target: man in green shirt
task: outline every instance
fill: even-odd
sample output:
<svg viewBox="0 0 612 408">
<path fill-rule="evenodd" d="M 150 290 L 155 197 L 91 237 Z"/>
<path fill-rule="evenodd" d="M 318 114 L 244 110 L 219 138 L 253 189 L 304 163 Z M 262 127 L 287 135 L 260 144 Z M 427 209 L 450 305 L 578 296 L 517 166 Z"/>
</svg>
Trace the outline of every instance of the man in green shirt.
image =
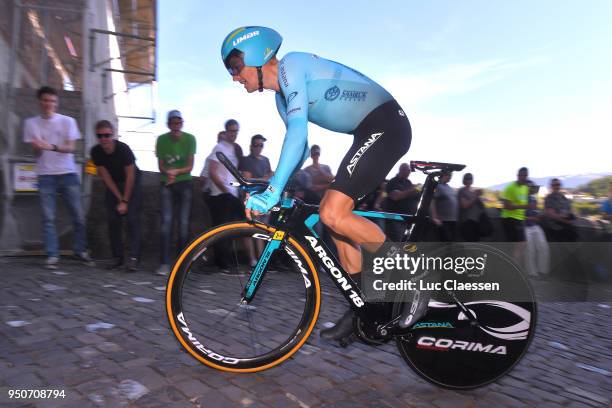
<svg viewBox="0 0 612 408">
<path fill-rule="evenodd" d="M 501 197 L 504 206 L 501 212 L 502 223 L 505 233 L 507 242 L 520 242 L 525 241 L 524 224 L 526 218 L 525 211 L 528 207 L 528 197 L 529 189 L 526 183 L 528 175 L 528 169 L 522 166 L 518 172 L 516 181 L 509 184 L 503 191 Z"/>
<path fill-rule="evenodd" d="M 179 240 L 177 248 L 179 251 L 187 244 L 189 236 L 189 221 L 193 189 L 191 173 L 196 149 L 196 140 L 193 135 L 182 131 L 183 121 L 181 113 L 177 110 L 173 110 L 168 113 L 168 126 L 171 131 L 158 137 L 156 143 L 156 154 L 161 177 L 160 193 L 161 213 L 161 237 L 160 266 L 156 272 L 161 275 L 167 275 L 169 271 L 171 229 L 173 221 L 173 203 L 177 203 L 178 207 Z"/>
</svg>

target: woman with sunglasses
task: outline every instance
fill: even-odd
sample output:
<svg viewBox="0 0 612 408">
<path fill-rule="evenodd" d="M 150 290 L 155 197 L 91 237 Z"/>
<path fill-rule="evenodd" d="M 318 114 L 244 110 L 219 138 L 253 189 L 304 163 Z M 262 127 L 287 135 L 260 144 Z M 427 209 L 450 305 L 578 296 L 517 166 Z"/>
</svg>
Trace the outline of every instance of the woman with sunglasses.
<svg viewBox="0 0 612 408">
<path fill-rule="evenodd" d="M 250 93 L 266 89 L 275 91 L 278 112 L 287 126 L 278 166 L 267 190 L 260 194 L 251 195 L 246 204 L 247 217 L 267 212 L 279 201 L 283 188 L 294 171 L 300 168 L 309 155 L 307 123 L 311 122 L 331 131 L 353 135 L 353 143 L 342 161 L 335 178 L 320 202 L 320 219 L 331 231 L 342 265 L 352 276 L 355 282 L 360 282 L 361 262 L 361 247 L 374 253 L 385 240 L 385 235 L 376 224 L 352 213 L 357 200 L 378 187 L 398 160 L 408 152 L 411 141 L 411 128 L 405 113 L 390 93 L 374 81 L 357 71 L 344 65 L 310 53 L 292 52 L 279 59 L 275 58 L 283 40 L 280 34 L 269 28 L 258 26 L 240 27 L 231 32 L 222 43 L 221 52 L 222 59 L 233 80 L 240 83 Z M 349 309 L 335 327 L 320 333 L 328 340 L 340 339 L 352 331 L 352 313 Z"/>
<path fill-rule="evenodd" d="M 140 226 L 140 172 L 135 163 L 135 156 L 128 145 L 115 139 L 113 125 L 107 120 L 102 120 L 96 123 L 95 131 L 99 143 L 91 149 L 90 155 L 106 188 L 105 201 L 108 219 L 108 227 L 112 253 L 114 260 L 108 269 L 120 269 L 124 263 L 124 250 L 122 236 L 122 229 L 123 219 L 127 218 L 130 247 L 127 267 L 128 271 L 137 271 L 139 262 L 141 237 Z"/>
</svg>

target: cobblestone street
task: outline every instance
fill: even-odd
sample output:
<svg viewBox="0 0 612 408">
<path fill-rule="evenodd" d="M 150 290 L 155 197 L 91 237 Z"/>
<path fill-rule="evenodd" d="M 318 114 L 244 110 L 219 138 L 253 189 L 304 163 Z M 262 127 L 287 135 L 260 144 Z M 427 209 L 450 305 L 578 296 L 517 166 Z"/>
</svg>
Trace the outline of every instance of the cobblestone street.
<svg viewBox="0 0 612 408">
<path fill-rule="evenodd" d="M 165 278 L 144 270 L 132 274 L 83 267 L 75 261 L 63 261 L 58 271 L 49 271 L 40 267 L 44 258 L 0 258 L 2 289 L 0 296 L 0 406 L 81 407 L 97 406 L 176 407 L 371 407 L 510 407 L 521 406 L 554 407 L 609 407 L 612 399 L 612 299 L 610 288 L 601 288 L 604 298 L 588 302 L 540 302 L 536 337 L 527 355 L 511 373 L 492 385 L 468 392 L 449 391 L 432 385 L 415 375 L 400 357 L 393 342 L 377 348 L 355 343 L 345 350 L 319 340 L 318 330 L 338 315 L 344 307 L 328 277 L 322 277 L 323 305 L 317 328 L 306 345 L 291 359 L 270 370 L 253 374 L 228 374 L 204 366 L 183 351 L 169 329 L 164 306 Z M 9 401 L 8 389 L 56 389 L 65 391 L 65 399 Z M 537 293 L 548 284 L 535 281 Z"/>
</svg>

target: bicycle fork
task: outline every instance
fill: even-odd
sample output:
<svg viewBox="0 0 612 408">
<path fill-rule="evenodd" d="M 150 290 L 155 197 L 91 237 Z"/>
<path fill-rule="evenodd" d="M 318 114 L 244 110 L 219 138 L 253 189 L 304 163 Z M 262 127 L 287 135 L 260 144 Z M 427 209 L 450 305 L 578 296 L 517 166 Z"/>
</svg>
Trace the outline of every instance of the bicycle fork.
<svg viewBox="0 0 612 408">
<path fill-rule="evenodd" d="M 249 304 L 253 299 L 262 282 L 267 270 L 267 267 L 273 253 L 280 248 L 285 236 L 285 232 L 277 230 L 269 241 L 264 249 L 245 286 L 243 289 L 241 301 L 242 304 Z"/>
</svg>

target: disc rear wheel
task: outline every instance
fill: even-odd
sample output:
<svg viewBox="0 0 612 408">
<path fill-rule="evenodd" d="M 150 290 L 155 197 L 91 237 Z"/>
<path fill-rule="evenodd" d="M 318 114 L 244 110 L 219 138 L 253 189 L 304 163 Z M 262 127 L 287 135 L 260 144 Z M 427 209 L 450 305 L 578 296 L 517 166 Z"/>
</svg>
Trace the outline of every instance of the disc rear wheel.
<svg viewBox="0 0 612 408">
<path fill-rule="evenodd" d="M 535 333 L 537 306 L 531 286 L 514 261 L 502 251 L 482 244 L 466 244 L 462 246 L 462 255 L 486 253 L 486 267 L 480 276 L 463 275 L 459 278 L 453 276 L 454 281 L 465 283 L 494 282 L 499 284 L 499 290 L 493 291 L 457 292 L 438 291 L 432 294 L 426 315 L 415 324 L 407 335 L 395 338 L 401 355 L 414 371 L 427 380 L 439 386 L 454 389 L 470 389 L 485 385 L 508 373 L 525 354 Z M 394 305 L 394 315 L 400 314 L 403 303 L 397 301 Z M 454 301 L 453 296 L 467 309 L 467 313 Z"/>
</svg>

